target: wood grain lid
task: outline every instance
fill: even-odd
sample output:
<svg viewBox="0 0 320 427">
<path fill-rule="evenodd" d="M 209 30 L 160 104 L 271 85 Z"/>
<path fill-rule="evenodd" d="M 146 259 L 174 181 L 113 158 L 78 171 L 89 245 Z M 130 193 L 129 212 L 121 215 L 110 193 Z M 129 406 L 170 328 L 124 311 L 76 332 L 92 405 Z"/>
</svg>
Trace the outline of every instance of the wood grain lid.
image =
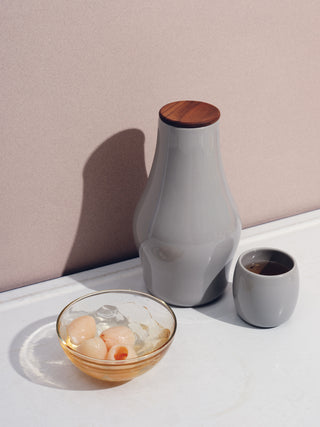
<svg viewBox="0 0 320 427">
<path fill-rule="evenodd" d="M 207 126 L 216 122 L 220 116 L 220 111 L 214 106 L 205 102 L 195 101 L 177 101 L 165 105 L 160 109 L 159 114 L 161 120 L 168 124 L 176 127 L 189 128 L 194 128 Z"/>
</svg>

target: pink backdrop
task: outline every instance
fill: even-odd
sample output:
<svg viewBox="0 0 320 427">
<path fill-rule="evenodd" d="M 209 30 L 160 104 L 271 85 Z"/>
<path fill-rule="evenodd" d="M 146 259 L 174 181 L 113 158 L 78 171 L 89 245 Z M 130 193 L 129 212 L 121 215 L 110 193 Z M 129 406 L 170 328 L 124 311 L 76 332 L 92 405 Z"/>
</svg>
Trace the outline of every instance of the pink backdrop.
<svg viewBox="0 0 320 427">
<path fill-rule="evenodd" d="M 8 289 L 72 272 L 136 256 L 131 230 L 132 212 L 146 182 L 154 154 L 159 107 L 168 102 L 183 99 L 203 100 L 217 105 L 221 111 L 221 149 L 226 175 L 245 227 L 320 207 L 320 106 L 320 35 L 319 28 L 320 2 L 306 1 L 221 0 L 133 1 L 126 0 L 76 1 L 5 0 L 0 3 L 1 29 L 1 140 L 0 175 L 1 192 L 0 229 L 1 289 Z"/>
</svg>

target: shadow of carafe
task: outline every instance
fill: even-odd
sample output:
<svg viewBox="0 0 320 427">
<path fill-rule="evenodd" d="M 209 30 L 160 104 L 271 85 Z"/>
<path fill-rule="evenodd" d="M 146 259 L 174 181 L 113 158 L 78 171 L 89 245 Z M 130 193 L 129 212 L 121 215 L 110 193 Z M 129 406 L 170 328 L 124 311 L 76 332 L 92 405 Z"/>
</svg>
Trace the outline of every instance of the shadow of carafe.
<svg viewBox="0 0 320 427">
<path fill-rule="evenodd" d="M 246 328 L 253 329 L 253 326 L 243 321 L 237 314 L 234 304 L 232 292 L 232 282 L 229 282 L 223 294 L 212 302 L 201 306 L 195 307 L 196 310 L 204 315 L 210 317 L 219 321 Z"/>
<path fill-rule="evenodd" d="M 83 172 L 83 198 L 80 218 L 74 242 L 68 257 L 63 273 L 66 275 L 136 257 L 137 251 L 133 237 L 132 225 L 134 210 L 146 184 L 147 178 L 144 157 L 144 133 L 138 129 L 128 129 L 114 135 L 101 144 L 91 155 L 85 165 Z"/>
</svg>

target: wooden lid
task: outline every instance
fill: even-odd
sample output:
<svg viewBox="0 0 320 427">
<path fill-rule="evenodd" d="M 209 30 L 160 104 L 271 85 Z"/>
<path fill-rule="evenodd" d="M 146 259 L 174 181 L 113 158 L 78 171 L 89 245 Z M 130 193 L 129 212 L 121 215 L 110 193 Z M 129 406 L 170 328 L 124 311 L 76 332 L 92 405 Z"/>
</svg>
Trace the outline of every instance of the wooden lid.
<svg viewBox="0 0 320 427">
<path fill-rule="evenodd" d="M 191 101 L 178 101 L 167 104 L 160 109 L 159 114 L 161 120 L 168 124 L 176 127 L 189 128 L 194 128 L 207 126 L 216 122 L 220 116 L 220 111 L 214 106 L 205 102 Z"/>
</svg>

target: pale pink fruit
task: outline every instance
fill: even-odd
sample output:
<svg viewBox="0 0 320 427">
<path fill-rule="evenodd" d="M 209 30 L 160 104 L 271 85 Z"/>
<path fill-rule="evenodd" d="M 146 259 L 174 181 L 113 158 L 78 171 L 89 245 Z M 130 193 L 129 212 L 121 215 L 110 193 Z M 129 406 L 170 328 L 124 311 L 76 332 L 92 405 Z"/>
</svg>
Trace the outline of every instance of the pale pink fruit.
<svg viewBox="0 0 320 427">
<path fill-rule="evenodd" d="M 137 357 L 137 355 L 133 347 L 129 345 L 121 344 L 117 344 L 119 345 L 114 345 L 109 351 L 107 355 L 107 360 L 125 360 Z"/>
<path fill-rule="evenodd" d="M 67 327 L 67 332 L 70 338 L 71 343 L 77 345 L 81 344 L 85 340 L 95 337 L 96 333 L 96 325 L 95 321 L 93 317 L 88 315 L 84 315 L 86 316 L 81 316 L 73 320 Z"/>
<path fill-rule="evenodd" d="M 99 337 L 95 337 L 87 340 L 83 342 L 77 347 L 77 351 L 82 354 L 89 357 L 100 359 L 105 359 L 107 352 L 106 346 L 103 340 Z"/>
<path fill-rule="evenodd" d="M 106 344 L 108 351 L 114 346 L 119 344 L 123 344 L 131 346 L 133 346 L 135 342 L 135 336 L 131 329 L 127 327 L 123 326 L 115 326 L 117 327 L 112 327 L 103 331 L 100 335 L 100 336 Z"/>
</svg>

